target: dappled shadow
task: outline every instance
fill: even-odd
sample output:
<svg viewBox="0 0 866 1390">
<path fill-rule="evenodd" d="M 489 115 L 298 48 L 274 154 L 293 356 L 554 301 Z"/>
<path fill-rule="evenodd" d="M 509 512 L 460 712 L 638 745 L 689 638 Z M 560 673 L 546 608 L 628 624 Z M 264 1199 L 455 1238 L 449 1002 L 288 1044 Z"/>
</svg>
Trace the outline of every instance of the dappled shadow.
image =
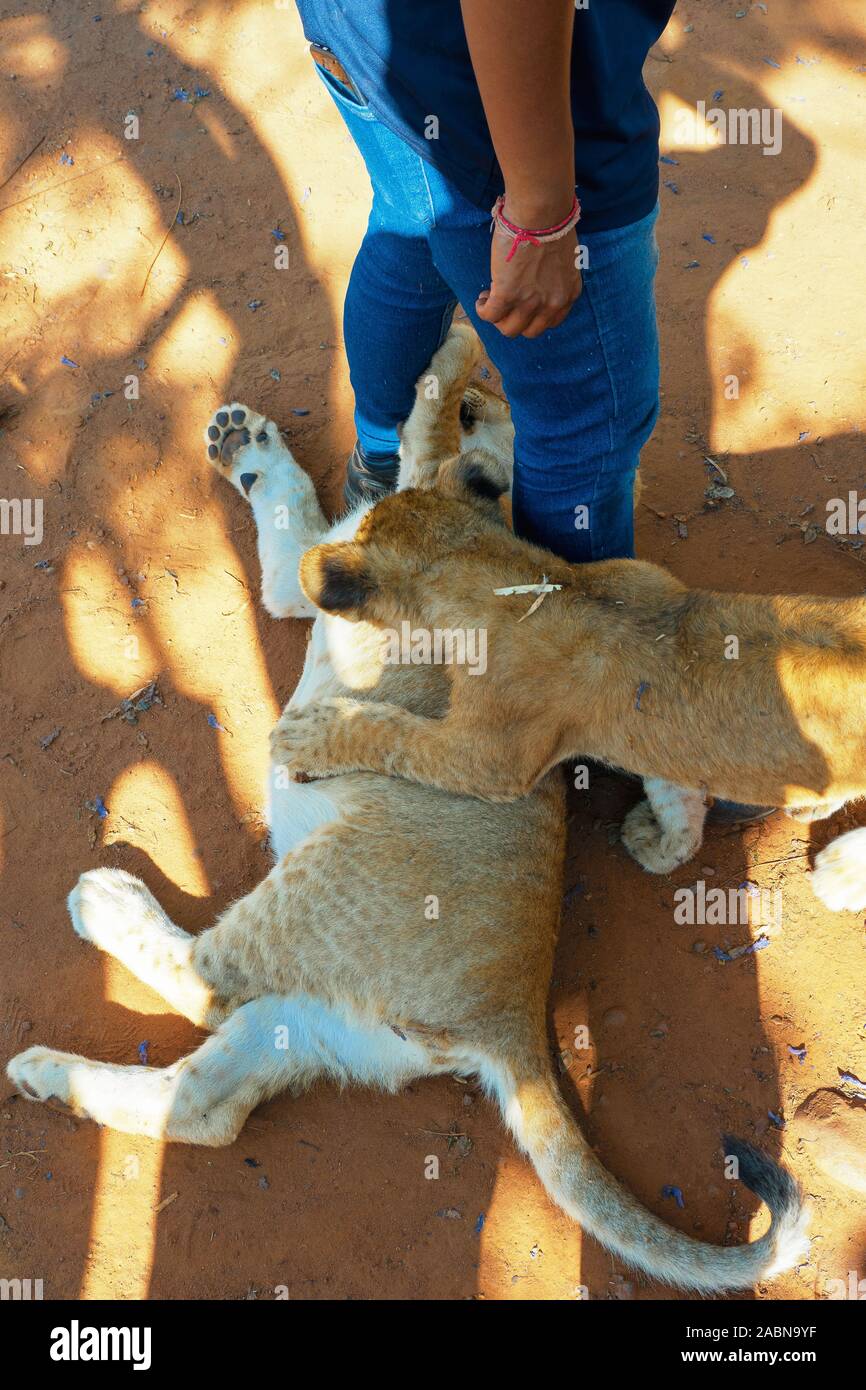
<svg viewBox="0 0 866 1390">
<path fill-rule="evenodd" d="M 4 537 L 0 624 L 2 839 L 3 1060 L 32 1040 L 130 1062 L 142 1040 L 158 1065 L 190 1048 L 197 1030 L 158 1008 L 145 988 L 126 984 L 119 1004 L 114 971 L 72 935 L 62 900 L 81 870 L 101 861 L 140 873 L 175 920 L 195 931 L 262 877 L 267 863 L 256 811 L 271 719 L 300 674 L 307 624 L 271 621 L 260 609 L 253 523 L 240 499 L 213 487 L 199 442 L 202 425 L 222 397 L 245 398 L 280 422 L 328 501 L 335 504 L 351 427 L 336 311 L 352 250 L 345 226 L 360 229 L 364 183 L 339 121 L 308 74 L 295 16 L 240 4 L 204 6 L 182 19 L 120 8 L 95 18 L 50 2 L 20 7 L 2 110 L 9 166 L 48 132 L 47 144 L 0 194 L 6 270 L 2 403 L 18 411 L 6 422 L 0 487 L 46 498 L 46 543 L 13 556 Z M 50 1160 L 14 1159 L 5 1204 L 4 1273 L 46 1278 L 46 1295 L 269 1297 L 283 1283 L 294 1297 L 558 1297 L 585 1283 L 594 1297 L 621 1296 L 632 1278 L 550 1205 L 476 1090 L 444 1080 L 419 1082 L 398 1098 L 322 1088 L 261 1107 L 231 1150 L 170 1149 L 124 1138 L 119 1150 L 92 1127 L 11 1101 L 5 1149 L 50 1152 Z M 582 1108 L 605 1163 L 649 1206 L 701 1239 L 745 1240 L 755 1204 L 721 1177 L 718 1131 L 726 1127 L 778 1150 L 773 1122 L 785 1090 L 773 1057 L 804 1025 L 808 1001 L 792 987 L 790 1028 L 769 1035 L 762 994 L 785 968 L 782 947 L 723 966 L 711 957 L 717 939 L 745 940 L 748 930 L 674 926 L 672 891 L 699 878 L 736 885 L 791 849 L 780 820 L 741 836 L 711 832 L 700 860 L 669 881 L 647 878 L 612 840 L 634 790 L 604 777 L 573 798 L 567 902 L 551 1001 L 565 1088 Z M 659 300 L 665 397 L 661 422 L 645 453 L 639 550 L 697 585 L 843 594 L 862 590 L 861 560 L 823 535 L 803 545 L 803 507 L 822 507 L 829 487 L 857 487 L 860 435 L 840 422 L 816 445 L 814 419 L 769 411 L 770 448 L 747 448 L 750 382 L 761 399 L 767 335 L 738 313 L 737 276 L 770 274 L 760 252 L 783 211 L 815 180 L 818 150 L 786 109 L 784 149 L 774 160 L 753 149 L 674 150 L 661 196 Z M 724 104 L 765 105 L 772 69 L 715 15 L 700 18 L 701 43 L 669 45 L 673 61 L 648 64 L 653 89 L 690 105 L 724 87 Z M 835 10 L 831 22 L 803 0 L 776 0 L 771 58 L 793 64 L 795 52 L 846 65 L 863 28 Z M 183 811 L 161 819 L 149 793 L 141 798 L 141 824 L 114 788 L 145 759 L 172 776 Z M 131 724 L 102 716 L 155 674 L 164 701 Z M 110 1189 L 117 1206 L 94 1210 L 126 1148 L 144 1165 L 144 1185 Z M 708 508 L 709 452 L 729 473 L 737 497 Z M 433 1198 L 418 1155 L 439 1154 L 444 1178 Z M 79 182 L 2 212 L 33 189 L 81 174 Z M 727 408 L 719 387 L 726 371 L 741 377 L 741 396 Z M 183 215 L 141 289 L 179 198 Z M 141 116 L 140 140 L 123 139 L 127 110 Z M 574 1028 L 589 1024 L 591 1055 L 576 1052 Z M 285 244 L 291 267 L 275 270 L 274 247 Z M 466 1131 L 475 1147 L 458 1152 L 449 1136 Z M 795 917 L 802 880 L 784 886 Z M 139 377 L 139 400 L 123 396 L 129 374 Z M 659 1194 L 680 1187 L 686 1208 Z M 102 796 L 109 816 L 86 809 Z"/>
</svg>

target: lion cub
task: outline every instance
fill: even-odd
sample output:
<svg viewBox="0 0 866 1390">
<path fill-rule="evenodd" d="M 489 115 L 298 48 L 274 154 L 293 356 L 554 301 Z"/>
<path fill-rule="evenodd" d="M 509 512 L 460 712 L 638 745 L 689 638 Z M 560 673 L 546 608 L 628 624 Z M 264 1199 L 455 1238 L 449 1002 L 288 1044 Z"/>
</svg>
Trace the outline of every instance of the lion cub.
<svg viewBox="0 0 866 1390">
<path fill-rule="evenodd" d="M 382 776 L 349 775 L 319 786 L 288 782 L 274 766 L 269 787 L 269 818 L 275 863 L 266 877 L 196 937 L 174 924 L 142 881 L 114 867 L 84 872 L 68 899 L 74 930 L 160 992 L 175 1009 L 212 1032 L 196 1051 L 164 1068 L 117 1065 L 37 1045 L 11 1058 L 7 1075 L 29 1100 L 65 1103 L 77 1115 L 131 1134 L 199 1145 L 230 1145 L 257 1104 L 287 1088 L 298 1092 L 323 1077 L 394 1091 L 422 1075 L 477 1075 L 554 1201 L 612 1251 L 657 1279 L 706 1293 L 746 1287 L 795 1262 L 806 1248 L 807 1211 L 792 1176 L 750 1145 L 727 1137 L 724 1151 L 738 1160 L 740 1178 L 770 1206 L 772 1223 L 759 1240 L 723 1248 L 698 1241 L 652 1214 L 616 1181 L 590 1146 L 560 1093 L 547 1041 L 546 1010 L 562 891 L 565 795 L 558 772 L 512 805 L 490 805 Z M 316 539 L 343 540 L 363 524 L 363 508 L 328 529 L 309 479 L 299 468 L 272 421 L 235 402 L 216 411 L 205 433 L 213 468 L 249 501 L 257 522 L 264 605 L 274 617 L 305 616 L 309 607 L 297 584 L 297 556 Z M 383 664 L 379 634 L 372 627 L 318 614 L 291 709 L 335 693 L 398 703 L 420 718 L 444 713 L 447 685 L 438 668 Z M 436 408 L 420 399 L 403 433 L 402 477 L 435 479 L 437 452 L 457 449 L 467 432 L 497 441 L 497 406 L 462 424 L 457 414 L 478 350 L 467 330 L 454 330 L 430 364 L 441 385 Z M 441 901 L 441 915 L 432 923 L 423 910 L 431 892 Z M 503 476 L 506 449 L 503 442 L 492 476 Z"/>
<path fill-rule="evenodd" d="M 690 589 L 659 566 L 630 559 L 574 565 L 512 535 L 502 521 L 493 470 L 478 451 L 441 467 L 435 486 L 403 492 L 385 500 L 365 519 L 352 542 L 316 546 L 301 559 L 300 582 L 310 600 L 324 611 L 376 624 L 402 653 L 442 650 L 442 634 L 450 640 L 450 706 L 444 718 L 431 718 L 381 703 L 338 700 L 285 714 L 274 732 L 274 756 L 299 773 L 320 777 L 360 769 L 380 771 L 498 803 L 523 796 L 556 764 L 580 754 L 642 775 L 647 796 L 626 818 L 622 837 L 629 852 L 649 871 L 664 873 L 687 861 L 700 846 L 706 809 L 714 796 L 778 806 L 818 819 L 866 792 L 866 600 L 737 595 Z M 835 842 L 833 863 L 819 861 L 815 886 L 833 907 L 866 905 L 866 831 L 855 831 Z M 485 666 L 459 660 L 460 650 L 484 646 Z M 538 592 L 513 593 L 515 586 L 538 586 L 543 579 L 554 587 Z"/>
</svg>

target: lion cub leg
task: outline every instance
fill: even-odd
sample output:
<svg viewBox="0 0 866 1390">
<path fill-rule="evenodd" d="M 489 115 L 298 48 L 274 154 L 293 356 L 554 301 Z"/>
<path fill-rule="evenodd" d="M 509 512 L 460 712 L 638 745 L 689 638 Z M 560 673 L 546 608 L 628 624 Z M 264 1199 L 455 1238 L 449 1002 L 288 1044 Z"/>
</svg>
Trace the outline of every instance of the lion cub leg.
<svg viewBox="0 0 866 1390">
<path fill-rule="evenodd" d="M 622 841 L 630 855 L 648 872 L 659 874 L 669 873 L 692 858 L 701 845 L 707 809 L 702 792 L 678 786 L 662 779 L 646 778 L 643 785 L 648 797 L 633 808 L 624 819 L 621 833 Z"/>
<path fill-rule="evenodd" d="M 336 696 L 298 708 L 288 705 L 271 734 L 271 758 L 276 765 L 286 766 L 295 777 L 326 778 L 361 770 L 399 777 L 459 795 L 470 795 L 493 802 L 509 802 L 529 793 L 543 774 L 558 761 L 552 749 L 546 761 L 528 736 L 522 741 L 512 726 L 509 745 L 497 731 L 463 720 L 454 712 L 441 719 L 428 718 L 384 702 L 363 702 Z"/>
<path fill-rule="evenodd" d="M 254 1107 L 286 1088 L 299 1092 L 326 1074 L 343 1083 L 355 1081 L 392 1090 L 421 1075 L 450 1067 L 434 1065 L 423 1047 L 383 1024 L 368 1024 L 312 996 L 283 997 L 270 995 L 250 1001 L 233 1012 L 195 1053 L 164 1069 L 107 1064 L 37 1046 L 12 1059 L 6 1073 L 28 1099 L 42 1101 L 58 1100 L 77 1115 L 125 1132 L 165 1140 L 215 1146 L 233 1143 Z"/>
<path fill-rule="evenodd" d="M 301 591 L 297 576 L 300 555 L 322 538 L 328 528 L 311 481 L 296 462 L 275 424 L 237 401 L 216 410 L 205 430 L 206 453 L 211 464 L 251 505 L 256 522 L 258 550 L 262 575 L 262 601 L 269 614 L 278 618 L 286 616 L 313 617 L 317 611 Z"/>
<path fill-rule="evenodd" d="M 197 971 L 192 960 L 196 939 L 171 922 L 153 895 L 139 879 L 119 869 L 99 868 L 82 874 L 67 901 L 74 929 L 78 935 L 119 960 L 138 978 L 155 990 L 180 1013 L 201 1026 L 215 1026 L 223 1015 L 213 991 Z"/>
<path fill-rule="evenodd" d="M 443 460 L 457 454 L 464 433 L 462 402 L 472 373 L 482 354 L 481 342 L 469 324 L 452 324 L 447 336 L 418 380 L 413 408 L 401 431 L 399 491 L 431 485 Z M 429 391 L 430 381 L 436 382 L 435 394 Z"/>
<path fill-rule="evenodd" d="M 165 1069 L 107 1064 L 36 1045 L 12 1059 L 6 1073 L 28 1099 L 42 1101 L 58 1100 L 79 1116 L 130 1134 L 216 1146 L 233 1142 L 254 1106 L 288 1082 L 290 1072 L 283 1053 L 275 1051 L 268 1000 L 256 1000 L 235 1011 L 198 1050 Z"/>
</svg>

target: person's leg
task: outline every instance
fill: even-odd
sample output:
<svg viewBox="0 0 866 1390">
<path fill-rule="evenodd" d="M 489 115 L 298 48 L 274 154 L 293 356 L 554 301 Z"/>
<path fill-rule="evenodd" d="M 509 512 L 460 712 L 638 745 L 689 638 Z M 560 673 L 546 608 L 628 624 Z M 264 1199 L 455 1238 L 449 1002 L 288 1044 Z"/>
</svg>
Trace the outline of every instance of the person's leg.
<svg viewBox="0 0 866 1390">
<path fill-rule="evenodd" d="M 364 464 L 393 466 L 399 445 L 398 428 L 412 411 L 416 381 L 446 336 L 456 303 L 455 295 L 434 266 L 427 239 L 430 223 L 430 199 L 418 156 L 398 137 L 381 124 L 351 90 L 328 73 L 319 73 L 333 98 L 364 161 L 373 187 L 373 201 L 367 231 L 353 266 L 345 298 L 343 328 L 355 404 L 355 421 Z"/>
<path fill-rule="evenodd" d="M 633 484 L 641 447 L 654 425 L 658 404 L 658 351 L 653 286 L 656 257 L 654 215 L 633 226 L 585 237 L 589 258 L 582 295 L 563 325 L 537 339 L 508 339 L 473 313 L 478 292 L 489 285 L 490 219 L 374 117 L 352 92 L 327 73 L 322 75 L 366 164 L 374 192 L 370 223 L 350 279 L 344 314 L 344 329 L 362 458 L 394 475 L 399 426 L 411 411 L 415 383 L 445 335 L 458 297 L 501 373 L 515 424 L 514 522 L 518 532 L 576 561 L 633 553 Z"/>
<path fill-rule="evenodd" d="M 398 428 L 408 417 L 414 403 L 416 382 L 447 334 L 456 300 L 433 266 L 425 238 L 394 233 L 379 227 L 375 199 L 370 224 L 352 269 L 344 305 L 343 332 L 355 404 L 356 431 L 366 459 L 373 467 L 379 458 L 393 459 L 399 448 Z"/>
<path fill-rule="evenodd" d="M 634 486 L 641 450 L 652 432 L 658 415 L 659 353 L 654 291 L 657 256 L 653 216 L 631 226 L 587 237 L 588 267 L 583 271 L 584 291 L 565 322 L 537 340 L 522 340 L 534 349 L 531 362 L 510 353 L 501 370 L 507 396 L 511 401 L 516 433 L 514 507 L 516 531 L 574 560 L 595 560 L 634 555 Z"/>
<path fill-rule="evenodd" d="M 583 292 L 564 323 L 536 339 L 509 339 L 474 315 L 477 293 L 489 284 L 489 217 L 466 202 L 433 170 L 425 171 L 434 209 L 434 227 L 429 238 L 435 263 L 461 300 L 501 375 L 515 426 L 514 526 L 519 533 L 574 562 L 633 555 L 633 487 L 640 451 L 655 423 L 658 407 L 658 344 L 653 287 L 657 256 L 654 233 L 655 213 L 630 227 L 585 236 L 588 259 Z M 517 251 L 531 256 L 531 245 Z"/>
</svg>

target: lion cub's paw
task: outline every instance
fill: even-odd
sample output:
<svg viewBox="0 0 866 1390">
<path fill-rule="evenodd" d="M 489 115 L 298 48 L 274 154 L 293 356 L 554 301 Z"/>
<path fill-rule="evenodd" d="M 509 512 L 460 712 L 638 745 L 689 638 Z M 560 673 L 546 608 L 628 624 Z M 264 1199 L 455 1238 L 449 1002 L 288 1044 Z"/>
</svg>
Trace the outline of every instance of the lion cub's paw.
<svg viewBox="0 0 866 1390">
<path fill-rule="evenodd" d="M 42 1102 L 55 1100 L 65 1105 L 70 1105 L 69 1076 L 69 1063 L 76 1060 L 72 1055 L 54 1051 L 43 1046 L 34 1046 L 12 1057 L 7 1067 L 7 1075 L 12 1082 L 27 1099 Z"/>
<path fill-rule="evenodd" d="M 656 874 L 666 874 L 681 866 L 694 856 L 701 843 L 687 828 L 664 829 L 654 815 L 649 800 L 643 799 L 625 817 L 621 830 L 621 839 L 628 853 L 648 872 Z"/>
<path fill-rule="evenodd" d="M 298 782 L 340 774 L 355 769 L 342 760 L 335 741 L 339 730 L 351 716 L 352 709 L 362 708 L 361 704 L 350 699 L 336 699 L 322 701 L 302 708 L 287 707 L 272 732 L 270 739 L 271 759 L 273 763 L 288 768 Z"/>
<path fill-rule="evenodd" d="M 831 842 L 816 857 L 811 879 L 813 889 L 818 898 L 830 909 L 836 911 L 860 911 L 866 908 L 866 826 L 846 833 Z"/>
<path fill-rule="evenodd" d="M 104 950 L 113 951 L 122 936 L 140 930 L 145 919 L 156 919 L 161 925 L 165 920 L 164 914 L 148 888 L 138 879 L 123 870 L 108 868 L 100 868 L 84 872 L 68 896 L 67 903 L 74 930 L 78 936 Z"/>
<path fill-rule="evenodd" d="M 279 470 L 294 466 L 294 460 L 283 440 L 276 424 L 242 404 L 236 402 L 222 407 L 213 414 L 204 432 L 207 456 L 214 468 L 244 496 L 250 498 L 253 488 L 260 493 Z"/>
<path fill-rule="evenodd" d="M 482 356 L 482 345 L 474 329 L 467 323 L 453 323 L 444 341 L 437 350 L 421 379 L 423 383 L 433 375 L 438 381 L 440 396 L 454 384 L 459 385 L 462 393 L 470 375 Z"/>
</svg>

